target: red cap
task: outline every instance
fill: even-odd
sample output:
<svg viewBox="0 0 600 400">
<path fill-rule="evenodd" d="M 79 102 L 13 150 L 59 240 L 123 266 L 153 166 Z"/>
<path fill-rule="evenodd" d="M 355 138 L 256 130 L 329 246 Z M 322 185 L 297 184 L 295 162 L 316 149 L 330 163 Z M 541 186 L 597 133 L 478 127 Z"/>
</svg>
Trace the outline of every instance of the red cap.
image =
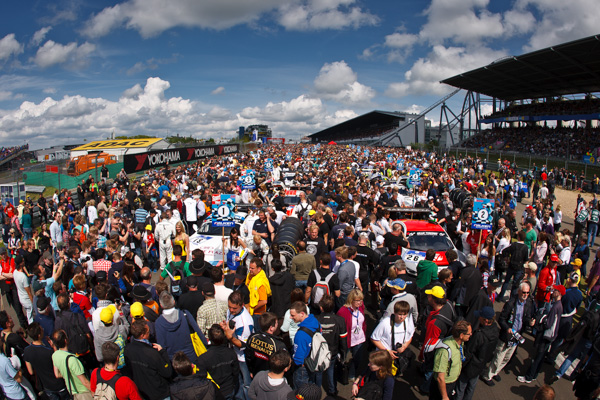
<svg viewBox="0 0 600 400">
<path fill-rule="evenodd" d="M 555 262 L 559 262 L 560 260 L 557 254 L 552 254 L 550 258 L 550 261 Z"/>
<path fill-rule="evenodd" d="M 566 292 L 566 288 L 562 285 L 553 285 L 554 289 L 561 293 L 561 296 L 564 296 Z"/>
<path fill-rule="evenodd" d="M 530 205 L 529 205 L 525 208 L 528 209 L 532 209 L 534 208 Z"/>
</svg>

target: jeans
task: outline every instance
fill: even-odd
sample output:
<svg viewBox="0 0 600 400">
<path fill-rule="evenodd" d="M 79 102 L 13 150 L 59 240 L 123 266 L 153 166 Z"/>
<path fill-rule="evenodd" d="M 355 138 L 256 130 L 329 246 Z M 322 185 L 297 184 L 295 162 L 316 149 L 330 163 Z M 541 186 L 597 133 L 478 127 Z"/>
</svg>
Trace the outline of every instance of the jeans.
<svg viewBox="0 0 600 400">
<path fill-rule="evenodd" d="M 573 361 L 577 358 L 581 359 L 584 355 L 588 353 L 592 347 L 592 342 L 587 339 L 581 339 L 573 350 L 569 355 L 563 362 L 560 367 L 556 372 L 556 376 L 560 378 L 564 375 L 571 365 Z"/>
<path fill-rule="evenodd" d="M 525 377 L 528 380 L 532 380 L 536 379 L 541 367 L 542 362 L 550 347 L 552 343 L 545 339 L 541 339 L 537 346 L 537 350 L 536 355 Z"/>
<path fill-rule="evenodd" d="M 236 399 L 241 400 L 249 400 L 248 391 L 250 384 L 252 380 L 249 370 L 245 362 L 239 362 L 240 367 L 239 386 L 236 396 Z"/>
<path fill-rule="evenodd" d="M 44 390 L 45 393 L 50 400 L 69 400 L 71 397 L 69 393 L 66 388 L 64 390 L 58 391 Z"/>
<path fill-rule="evenodd" d="M 296 280 L 295 284 L 297 288 L 303 288 L 301 289 L 305 290 L 307 286 L 307 280 Z"/>
<path fill-rule="evenodd" d="M 456 394 L 453 400 L 472 400 L 475 390 L 475 388 L 479 375 L 469 379 L 461 376 L 457 382 L 456 388 Z"/>
<path fill-rule="evenodd" d="M 336 363 L 334 358 L 331 363 L 328 369 L 323 373 L 324 377 L 325 378 L 327 383 L 326 386 L 326 393 L 333 396 L 337 395 L 337 383 L 335 377 L 335 369 Z"/>
<path fill-rule="evenodd" d="M 23 228 L 23 232 L 24 240 L 28 240 L 32 238 L 32 233 L 33 229 L 31 228 Z"/>
<path fill-rule="evenodd" d="M 593 246 L 598 230 L 598 224 L 596 223 L 589 223 L 588 228 L 588 239 L 587 244 L 590 248 Z"/>
<path fill-rule="evenodd" d="M 313 383 L 321 387 L 322 383 L 322 373 L 317 373 L 311 372 L 304 366 L 300 366 L 293 372 L 293 380 L 294 388 L 297 389 L 308 383 Z"/>
<path fill-rule="evenodd" d="M 349 377 L 355 377 L 359 374 L 361 370 L 360 366 L 361 358 L 361 351 L 365 342 L 362 343 L 349 348 L 352 355 L 352 362 L 349 369 Z"/>
<path fill-rule="evenodd" d="M 505 293 L 509 286 L 512 277 L 513 279 L 512 288 L 513 292 L 515 288 L 517 288 L 522 279 L 524 274 L 524 270 L 514 270 L 509 267 L 506 272 L 506 276 L 500 292 L 497 299 L 503 299 Z"/>
</svg>

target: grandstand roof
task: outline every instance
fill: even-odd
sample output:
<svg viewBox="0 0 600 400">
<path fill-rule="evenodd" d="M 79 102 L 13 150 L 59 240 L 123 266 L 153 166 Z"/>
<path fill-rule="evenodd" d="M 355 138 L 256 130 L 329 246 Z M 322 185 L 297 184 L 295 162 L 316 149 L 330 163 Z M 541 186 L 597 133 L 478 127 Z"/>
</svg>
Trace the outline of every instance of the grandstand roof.
<svg viewBox="0 0 600 400">
<path fill-rule="evenodd" d="M 584 93 L 600 92 L 600 35 L 596 35 L 518 56 L 511 56 L 494 62 L 486 66 L 443 80 L 442 83 L 483 94 L 500 99 L 509 101 L 514 100 L 539 98 Z"/>
<path fill-rule="evenodd" d="M 365 129 L 365 127 L 370 127 L 374 125 L 382 125 L 394 122 L 395 121 L 405 121 L 409 117 L 414 117 L 414 115 L 403 112 L 394 112 L 375 110 L 373 111 L 359 116 L 310 135 L 309 138 L 316 139 L 326 136 L 334 135 L 338 133 L 345 133 L 353 129 Z"/>
</svg>

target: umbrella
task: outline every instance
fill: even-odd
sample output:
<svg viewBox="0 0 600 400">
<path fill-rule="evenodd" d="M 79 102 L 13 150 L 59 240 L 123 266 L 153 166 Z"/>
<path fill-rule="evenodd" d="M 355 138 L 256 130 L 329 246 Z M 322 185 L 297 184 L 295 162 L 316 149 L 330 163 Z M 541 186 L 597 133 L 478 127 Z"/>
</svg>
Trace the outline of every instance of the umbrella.
<svg viewBox="0 0 600 400">
<path fill-rule="evenodd" d="M 338 144 L 334 141 L 331 141 L 327 144 L 331 145 L 335 145 Z"/>
</svg>

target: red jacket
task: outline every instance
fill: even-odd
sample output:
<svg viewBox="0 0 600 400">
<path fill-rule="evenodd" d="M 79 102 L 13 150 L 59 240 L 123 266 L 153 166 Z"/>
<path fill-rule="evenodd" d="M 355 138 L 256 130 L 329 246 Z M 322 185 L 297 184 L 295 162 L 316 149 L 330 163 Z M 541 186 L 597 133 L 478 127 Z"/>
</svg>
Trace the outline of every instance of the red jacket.
<svg viewBox="0 0 600 400">
<path fill-rule="evenodd" d="M 339 316 L 343 317 L 346 323 L 346 328 L 348 333 L 347 338 L 348 350 L 351 346 L 351 341 L 352 319 L 352 312 L 347 306 L 343 306 L 337 313 Z M 362 329 L 365 335 L 366 340 L 368 340 L 366 333 L 366 318 L 365 316 L 363 323 Z M 364 315 L 365 308 L 363 303 L 358 310 Z"/>
<path fill-rule="evenodd" d="M 556 267 L 552 271 L 551 267 L 546 266 L 541 270 L 537 283 L 537 287 L 536 300 L 539 302 L 550 302 L 550 292 L 545 291 L 548 287 L 552 287 L 555 283 L 556 275 Z"/>
</svg>

